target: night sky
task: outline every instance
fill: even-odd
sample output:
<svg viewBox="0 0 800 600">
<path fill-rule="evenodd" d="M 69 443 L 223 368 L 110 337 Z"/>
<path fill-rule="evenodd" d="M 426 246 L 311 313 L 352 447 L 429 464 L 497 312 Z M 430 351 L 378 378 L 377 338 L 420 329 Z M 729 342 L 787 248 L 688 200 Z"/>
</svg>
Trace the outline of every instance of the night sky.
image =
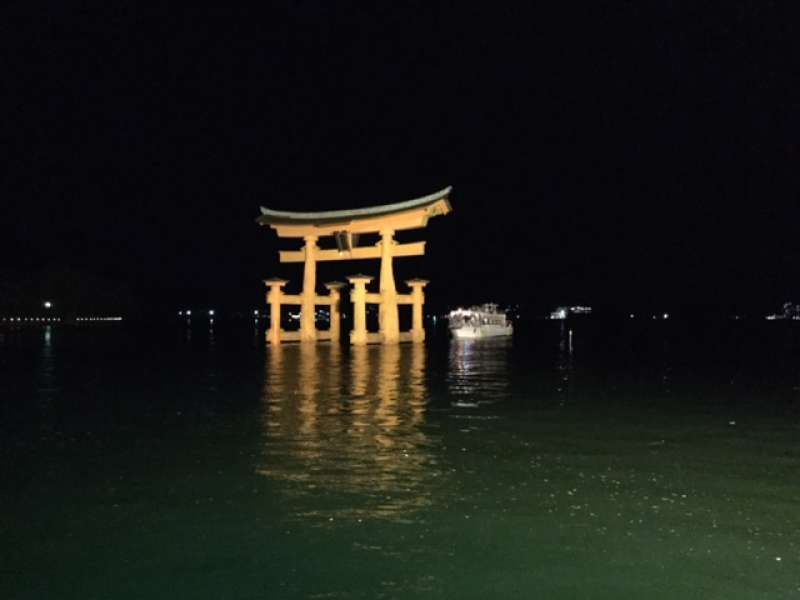
<svg viewBox="0 0 800 600">
<path fill-rule="evenodd" d="M 72 269 L 104 281 L 123 281 L 141 305 L 153 310 L 208 306 L 237 311 L 261 305 L 264 278 L 283 274 L 299 289 L 302 268 L 277 264 L 277 249 L 295 247 L 254 223 L 260 205 L 287 210 L 329 210 L 398 202 L 453 185 L 453 213 L 400 240 L 427 239 L 428 256 L 396 261 L 398 279 L 417 275 L 433 280 L 427 295 L 434 307 L 477 301 L 518 302 L 544 310 L 563 303 L 584 303 L 627 311 L 642 306 L 673 310 L 699 305 L 727 310 L 777 310 L 786 299 L 800 302 L 800 177 L 800 101 L 798 31 L 791 11 L 766 3 L 725 3 L 713 9 L 667 2 L 655 9 L 626 3 L 515 9 L 487 3 L 480 9 L 415 2 L 373 4 L 299 1 L 268 13 L 143 13 L 137 7 L 99 12 L 53 7 L 4 20 L 0 34 L 5 50 L 4 172 L 0 274 L 8 282 L 50 269 Z M 378 263 L 354 262 L 322 268 L 321 281 L 364 270 L 378 275 Z"/>
</svg>

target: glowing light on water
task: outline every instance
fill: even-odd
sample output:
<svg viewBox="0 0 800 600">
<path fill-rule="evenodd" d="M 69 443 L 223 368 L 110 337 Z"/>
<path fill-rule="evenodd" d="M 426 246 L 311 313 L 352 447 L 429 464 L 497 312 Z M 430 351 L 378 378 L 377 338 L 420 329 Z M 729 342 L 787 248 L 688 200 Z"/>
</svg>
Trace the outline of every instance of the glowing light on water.
<svg viewBox="0 0 800 600">
<path fill-rule="evenodd" d="M 93 317 L 77 317 L 75 322 L 115 322 L 122 321 L 123 317 L 119 316 L 99 317 L 91 316 Z M 60 321 L 60 318 L 54 320 L 56 321 Z"/>
</svg>

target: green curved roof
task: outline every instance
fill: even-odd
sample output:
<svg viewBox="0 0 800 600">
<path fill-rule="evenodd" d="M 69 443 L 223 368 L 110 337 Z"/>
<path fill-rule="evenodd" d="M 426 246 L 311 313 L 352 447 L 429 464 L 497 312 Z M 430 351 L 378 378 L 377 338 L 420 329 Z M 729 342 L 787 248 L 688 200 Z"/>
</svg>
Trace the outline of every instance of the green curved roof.
<svg viewBox="0 0 800 600">
<path fill-rule="evenodd" d="M 451 193 L 452 185 L 437 192 L 414 199 L 396 203 L 358 209 L 315 212 L 298 212 L 273 210 L 260 206 L 261 216 L 255 220 L 261 225 L 284 224 L 319 224 L 351 221 L 355 219 L 384 216 L 429 206 L 441 200 L 447 201 L 447 196 Z"/>
</svg>

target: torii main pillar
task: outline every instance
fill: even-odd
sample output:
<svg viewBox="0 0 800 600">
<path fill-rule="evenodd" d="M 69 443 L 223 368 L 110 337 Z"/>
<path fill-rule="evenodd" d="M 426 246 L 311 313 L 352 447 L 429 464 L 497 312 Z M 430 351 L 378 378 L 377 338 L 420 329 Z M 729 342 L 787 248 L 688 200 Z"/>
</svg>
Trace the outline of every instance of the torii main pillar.
<svg viewBox="0 0 800 600">
<path fill-rule="evenodd" d="M 304 253 L 304 268 L 303 287 L 301 297 L 300 328 L 300 341 L 314 341 L 317 339 L 315 323 L 316 307 L 316 254 L 319 249 L 316 244 L 318 237 L 313 235 L 304 236 L 305 243 L 303 251 Z"/>
<path fill-rule="evenodd" d="M 385 228 L 381 233 L 381 255 L 380 278 L 379 331 L 383 343 L 395 343 L 399 341 L 399 318 L 397 296 L 393 270 L 393 248 L 395 244 L 393 237 L 395 231 Z"/>
</svg>

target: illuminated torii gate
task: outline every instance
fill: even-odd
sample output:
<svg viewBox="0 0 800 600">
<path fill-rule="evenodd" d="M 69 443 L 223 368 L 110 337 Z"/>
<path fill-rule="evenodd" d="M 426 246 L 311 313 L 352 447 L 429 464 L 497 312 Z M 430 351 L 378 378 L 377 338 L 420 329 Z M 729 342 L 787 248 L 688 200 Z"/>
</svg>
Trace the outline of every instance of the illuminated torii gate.
<svg viewBox="0 0 800 600">
<path fill-rule="evenodd" d="M 326 283 L 329 295 L 317 295 L 316 290 L 316 262 L 367 259 L 381 259 L 379 293 L 369 293 L 365 286 L 374 278 L 364 275 L 355 275 L 348 278 L 353 286 L 351 297 L 354 311 L 351 344 L 359 344 L 425 340 L 422 323 L 423 289 L 428 282 L 419 278 L 406 281 L 412 291 L 408 294 L 397 294 L 392 263 L 394 257 L 421 256 L 425 251 L 425 242 L 398 244 L 394 239 L 395 231 L 425 228 L 430 217 L 448 214 L 452 210 L 448 199 L 451 187 L 430 195 L 399 203 L 360 209 L 319 212 L 298 212 L 276 211 L 261 207 L 261 216 L 256 220 L 260 225 L 272 227 L 280 238 L 302 238 L 306 244 L 298 251 L 279 251 L 281 263 L 304 263 L 303 291 L 298 295 L 285 294 L 282 289 L 287 280 L 273 279 L 264 281 L 268 288 L 267 301 L 270 305 L 271 320 L 267 338 L 271 344 L 292 341 L 338 340 L 340 288 L 345 284 L 337 282 Z M 284 304 L 301 306 L 300 332 L 284 332 L 280 325 L 280 307 Z M 316 305 L 330 306 L 331 328 L 327 331 L 318 331 L 315 326 Z M 398 304 L 412 304 L 412 329 L 408 332 L 399 332 Z M 379 333 L 369 333 L 366 327 L 366 304 L 379 304 Z M 374 246 L 358 246 L 359 235 L 376 233 L 382 237 Z M 334 237 L 336 248 L 324 249 L 316 245 L 319 238 Z"/>
</svg>

